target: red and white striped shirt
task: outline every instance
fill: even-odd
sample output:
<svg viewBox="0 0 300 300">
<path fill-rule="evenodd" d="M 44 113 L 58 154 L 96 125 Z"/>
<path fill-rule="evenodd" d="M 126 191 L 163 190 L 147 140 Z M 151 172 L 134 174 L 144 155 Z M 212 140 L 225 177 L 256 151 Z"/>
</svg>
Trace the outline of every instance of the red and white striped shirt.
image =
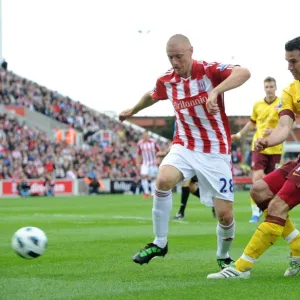
<svg viewBox="0 0 300 300">
<path fill-rule="evenodd" d="M 218 104 L 220 111 L 215 115 L 208 113 L 206 106 L 209 92 L 227 78 L 231 73 L 233 65 L 227 65 L 219 63 L 208 63 L 204 61 L 199 61 L 193 60 L 192 73 L 189 78 L 181 78 L 172 68 L 156 80 L 156 86 L 151 93 L 151 97 L 155 100 L 164 100 L 168 99 L 172 102 L 174 109 L 176 121 L 176 134 L 173 141 L 174 144 L 180 144 L 192 150 L 207 153 L 215 153 L 230 154 L 231 150 L 231 139 L 230 124 L 225 112 L 224 99 L 224 94 L 218 95 Z"/>
<path fill-rule="evenodd" d="M 156 154 L 160 149 L 156 141 L 151 139 L 147 140 L 141 139 L 138 143 L 138 155 L 141 155 L 142 157 L 142 164 L 144 165 L 151 166 L 156 165 Z"/>
</svg>

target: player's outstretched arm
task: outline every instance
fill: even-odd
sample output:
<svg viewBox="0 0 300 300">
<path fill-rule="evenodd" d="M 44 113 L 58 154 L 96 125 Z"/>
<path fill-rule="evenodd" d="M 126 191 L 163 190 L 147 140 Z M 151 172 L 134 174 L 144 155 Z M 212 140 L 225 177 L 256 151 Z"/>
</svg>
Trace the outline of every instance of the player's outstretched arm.
<svg viewBox="0 0 300 300">
<path fill-rule="evenodd" d="M 151 93 L 150 91 L 146 93 L 145 93 L 140 100 L 133 108 L 125 110 L 124 111 L 120 113 L 119 118 L 120 121 L 123 121 L 132 116 L 136 114 L 143 109 L 152 105 L 157 102 L 151 97 Z"/>
<path fill-rule="evenodd" d="M 292 129 L 294 120 L 288 115 L 284 115 L 280 117 L 279 123 L 278 125 L 267 138 L 258 138 L 255 144 L 255 151 L 259 152 L 265 149 L 266 148 L 274 146 L 282 143 L 286 140 L 290 133 Z"/>
<path fill-rule="evenodd" d="M 250 121 L 247 122 L 247 123 L 238 133 L 231 135 L 232 141 L 237 140 L 244 136 L 248 134 L 248 132 L 254 130 L 256 128 L 256 124 L 250 120 Z"/>
</svg>

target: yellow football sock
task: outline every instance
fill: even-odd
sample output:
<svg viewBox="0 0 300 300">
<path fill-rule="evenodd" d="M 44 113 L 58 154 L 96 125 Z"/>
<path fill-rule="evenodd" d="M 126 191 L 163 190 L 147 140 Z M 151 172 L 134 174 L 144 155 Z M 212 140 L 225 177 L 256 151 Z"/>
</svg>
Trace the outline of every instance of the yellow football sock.
<svg viewBox="0 0 300 300">
<path fill-rule="evenodd" d="M 269 247 L 275 243 L 277 239 L 281 236 L 284 227 L 278 224 L 267 222 L 262 222 L 259 226 L 252 237 L 250 241 L 246 247 L 243 254 L 241 258 L 240 258 L 235 262 L 235 266 L 237 270 L 243 272 L 251 269 L 256 259 L 260 257 Z"/>
<path fill-rule="evenodd" d="M 289 244 L 290 249 L 291 251 L 291 255 L 294 256 L 300 257 L 300 236 L 299 232 L 295 227 L 289 216 L 288 216 L 286 220 L 286 223 L 283 231 L 282 236 Z"/>
<path fill-rule="evenodd" d="M 294 225 L 289 216 L 288 216 L 286 220 L 285 226 L 282 233 L 282 237 L 285 239 L 296 229 Z"/>
<path fill-rule="evenodd" d="M 300 236 L 299 231 L 296 237 L 295 237 L 289 245 L 290 245 L 291 255 L 295 257 L 300 257 Z"/>
</svg>

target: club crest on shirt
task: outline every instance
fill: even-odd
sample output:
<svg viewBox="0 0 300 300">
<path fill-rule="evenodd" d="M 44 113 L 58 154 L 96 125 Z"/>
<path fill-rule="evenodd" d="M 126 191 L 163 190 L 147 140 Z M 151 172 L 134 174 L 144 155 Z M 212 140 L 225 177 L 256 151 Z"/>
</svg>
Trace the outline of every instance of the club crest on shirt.
<svg viewBox="0 0 300 300">
<path fill-rule="evenodd" d="M 278 105 L 278 106 L 275 107 L 276 110 L 279 110 L 283 105 L 283 100 L 281 97 Z"/>
<path fill-rule="evenodd" d="M 199 91 L 206 91 L 206 87 L 205 83 L 203 79 L 199 80 L 198 81 L 198 87 Z"/>
<path fill-rule="evenodd" d="M 226 64 L 219 64 L 217 67 L 218 70 L 223 71 L 230 65 Z"/>
</svg>

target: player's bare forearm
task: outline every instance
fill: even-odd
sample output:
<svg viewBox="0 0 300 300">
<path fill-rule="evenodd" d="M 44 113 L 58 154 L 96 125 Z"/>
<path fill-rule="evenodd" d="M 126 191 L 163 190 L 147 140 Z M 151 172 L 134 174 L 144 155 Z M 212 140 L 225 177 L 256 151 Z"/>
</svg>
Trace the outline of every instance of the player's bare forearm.
<svg viewBox="0 0 300 300">
<path fill-rule="evenodd" d="M 256 128 L 256 124 L 254 122 L 250 121 L 247 122 L 247 123 L 239 132 L 241 136 L 244 136 L 248 134 L 248 132 L 254 130 Z"/>
<path fill-rule="evenodd" d="M 234 67 L 229 77 L 227 78 L 216 87 L 213 90 L 219 94 L 221 94 L 227 91 L 231 90 L 240 86 L 244 83 L 251 77 L 251 73 L 250 72 L 247 68 L 239 67 Z"/>
<path fill-rule="evenodd" d="M 282 143 L 286 140 L 290 133 L 291 132 L 294 120 L 289 116 L 287 115 L 283 115 L 285 116 L 280 117 L 280 120 L 278 126 L 275 128 L 267 139 L 267 142 L 269 147 L 277 145 Z"/>
<path fill-rule="evenodd" d="M 151 97 L 151 93 L 149 92 L 148 92 L 144 94 L 138 103 L 132 108 L 133 114 L 135 114 L 147 107 L 148 107 L 156 103 L 158 101 L 156 101 Z"/>
</svg>

